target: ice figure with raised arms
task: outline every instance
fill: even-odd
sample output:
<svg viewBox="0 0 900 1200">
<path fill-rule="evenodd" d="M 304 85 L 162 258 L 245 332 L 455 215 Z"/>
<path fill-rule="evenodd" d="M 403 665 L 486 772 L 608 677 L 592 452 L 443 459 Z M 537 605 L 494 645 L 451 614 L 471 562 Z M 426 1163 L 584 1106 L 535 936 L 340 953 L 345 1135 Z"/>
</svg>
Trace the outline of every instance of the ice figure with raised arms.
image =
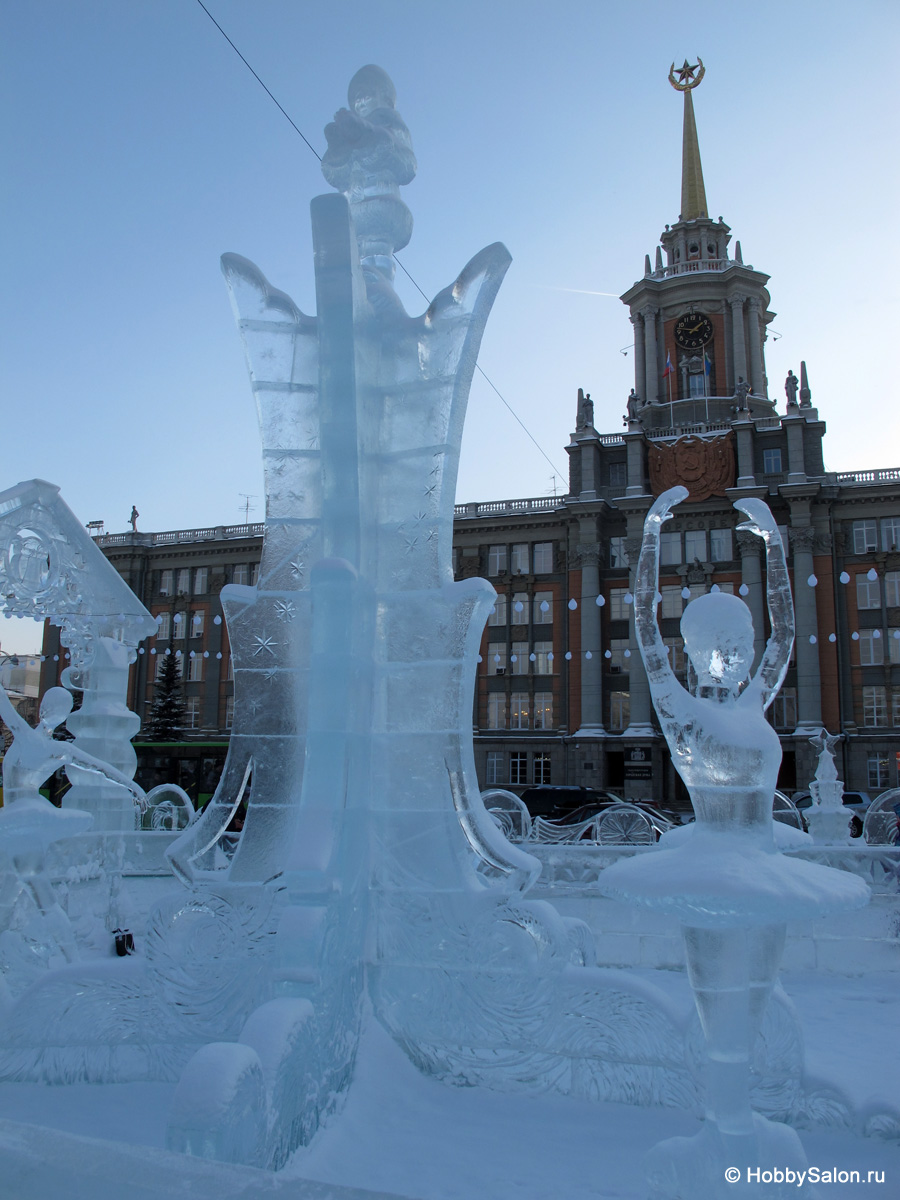
<svg viewBox="0 0 900 1200">
<path fill-rule="evenodd" d="M 734 502 L 748 517 L 738 528 L 757 535 L 765 542 L 768 571 L 767 594 L 771 633 L 756 674 L 749 678 L 755 636 L 749 608 L 737 597 L 717 591 L 697 598 L 686 609 L 680 626 L 696 682 L 689 693 L 674 676 L 656 618 L 661 527 L 688 492 L 680 485 L 659 495 L 646 516 L 635 593 L 635 627 L 656 710 L 675 765 L 689 791 L 696 818 L 694 825 L 662 838 L 658 852 L 617 863 L 604 872 L 600 885 L 605 892 L 670 912 L 681 921 L 688 973 L 706 1042 L 706 1119 L 700 1135 L 659 1144 L 648 1158 L 652 1197 L 669 1200 L 689 1195 L 696 1200 L 733 1194 L 723 1175 L 726 1167 L 804 1164 L 803 1149 L 794 1131 L 753 1114 L 749 1100 L 751 1057 L 765 1006 L 776 979 L 788 922 L 865 905 L 869 890 L 858 877 L 778 853 L 773 832 L 772 804 L 781 756 L 780 741 L 764 714 L 784 680 L 794 639 L 793 607 L 782 539 L 768 506 L 752 496 Z"/>
<path fill-rule="evenodd" d="M 8 931 L 14 907 L 23 890 L 31 897 L 39 915 L 32 917 L 28 928 L 29 940 L 41 942 L 49 962 L 58 955 L 70 962 L 79 957 L 69 920 L 57 902 L 53 887 L 44 872 L 44 856 L 51 843 L 89 829 L 93 819 L 90 813 L 71 808 L 58 809 L 40 794 L 39 787 L 61 767 L 75 766 L 90 775 L 126 787 L 141 809 L 145 803 L 143 791 L 119 770 L 80 749 L 73 742 L 54 740 L 53 730 L 64 722 L 72 709 L 73 697 L 64 687 L 49 688 L 42 699 L 39 724 L 33 729 L 15 709 L 4 688 L 0 685 L 0 715 L 15 737 L 4 756 L 2 770 L 4 803 L 0 811 L 0 852 L 9 862 L 0 866 L 0 931 Z"/>
</svg>

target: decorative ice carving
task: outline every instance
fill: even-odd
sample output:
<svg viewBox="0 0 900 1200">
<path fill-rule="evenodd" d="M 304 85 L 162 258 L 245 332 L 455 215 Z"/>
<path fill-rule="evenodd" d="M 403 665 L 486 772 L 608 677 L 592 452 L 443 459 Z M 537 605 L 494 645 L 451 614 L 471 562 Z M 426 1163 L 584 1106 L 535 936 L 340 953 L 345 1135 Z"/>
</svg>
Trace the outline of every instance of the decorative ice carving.
<svg viewBox="0 0 900 1200">
<path fill-rule="evenodd" d="M 9 985 L 22 982 L 24 964 L 38 962 L 45 968 L 60 958 L 72 962 L 79 956 L 70 922 L 59 905 L 43 866 L 46 851 L 53 842 L 84 831 L 92 825 L 92 814 L 72 808 L 58 809 L 40 794 L 40 786 L 61 767 L 74 765 L 94 778 L 107 780 L 127 789 L 142 808 L 145 794 L 126 775 L 67 741 L 54 740 L 53 730 L 64 722 L 72 709 L 72 695 L 62 687 L 48 689 L 41 703 L 39 725 L 33 729 L 16 711 L 4 689 L 0 686 L 0 715 L 15 737 L 4 755 L 2 771 L 4 803 L 0 813 L 0 962 Z M 34 902 L 18 929 L 12 915 L 23 892 Z"/>
<path fill-rule="evenodd" d="M 781 755 L 779 739 L 763 715 L 784 680 L 794 636 L 793 609 L 782 540 L 768 506 L 753 497 L 734 501 L 749 518 L 738 527 L 762 538 L 766 546 L 771 634 L 755 676 L 747 678 L 753 659 L 753 626 L 748 607 L 736 597 L 716 592 L 696 598 L 685 611 L 680 627 L 697 682 L 692 694 L 681 686 L 670 666 L 657 621 L 660 531 L 675 505 L 689 493 L 678 486 L 660 495 L 647 514 L 635 588 L 635 626 L 657 713 L 677 770 L 689 789 L 697 820 L 691 835 L 670 848 L 612 865 L 601 877 L 601 890 L 674 913 L 681 919 L 688 972 L 706 1042 L 706 1123 L 698 1136 L 661 1143 L 649 1154 L 648 1169 L 653 1200 L 675 1200 L 686 1195 L 702 1200 L 730 1194 L 724 1170 L 774 1162 L 795 1168 L 806 1164 L 796 1133 L 753 1113 L 750 1100 L 751 1055 L 782 954 L 787 921 L 862 906 L 869 891 L 858 877 L 778 853 L 773 835 L 772 802 Z"/>
<path fill-rule="evenodd" d="M 61 643 L 69 648 L 71 661 L 62 678 L 66 686 L 83 692 L 82 705 L 66 722 L 80 750 L 116 769 L 130 780 L 137 765 L 131 739 L 141 726 L 138 717 L 126 708 L 128 669 L 140 641 L 157 631 L 155 621 L 91 539 L 83 526 L 59 496 L 59 488 L 42 480 L 30 480 L 0 493 L 0 600 L 5 614 L 47 620 L 60 627 Z M 92 813 L 94 831 L 135 829 L 135 811 L 131 796 L 111 775 L 100 781 L 94 774 L 87 777 L 74 762 L 67 772 L 72 786 L 63 798 L 64 807 Z"/>
<path fill-rule="evenodd" d="M 823 728 L 817 735 L 808 740 L 819 750 L 816 777 L 810 784 L 812 803 L 806 814 L 810 833 L 817 844 L 850 844 L 852 840 L 849 827 L 850 814 L 843 804 L 843 783 L 838 777 L 834 756 L 834 745 L 840 741 L 842 734 L 831 735 Z"/>
</svg>

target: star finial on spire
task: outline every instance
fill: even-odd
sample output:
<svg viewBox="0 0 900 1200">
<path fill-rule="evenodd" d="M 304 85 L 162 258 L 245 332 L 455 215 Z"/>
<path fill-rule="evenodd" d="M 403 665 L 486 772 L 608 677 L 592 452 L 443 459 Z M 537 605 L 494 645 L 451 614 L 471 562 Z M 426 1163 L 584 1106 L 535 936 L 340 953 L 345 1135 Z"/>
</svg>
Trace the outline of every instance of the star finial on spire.
<svg viewBox="0 0 900 1200">
<path fill-rule="evenodd" d="M 699 85 L 705 73 L 705 68 L 699 56 L 697 63 L 691 66 L 686 58 L 682 66 L 677 71 L 677 81 L 674 60 L 671 66 L 669 76 L 669 81 L 676 90 L 683 91 L 688 91 Z"/>
</svg>

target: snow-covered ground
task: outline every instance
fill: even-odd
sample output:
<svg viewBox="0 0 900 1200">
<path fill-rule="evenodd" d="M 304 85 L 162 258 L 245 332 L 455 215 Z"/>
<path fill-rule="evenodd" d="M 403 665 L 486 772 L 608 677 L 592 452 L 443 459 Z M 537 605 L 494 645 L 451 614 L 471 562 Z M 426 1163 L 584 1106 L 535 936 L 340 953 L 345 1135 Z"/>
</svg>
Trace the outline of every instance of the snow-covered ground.
<svg viewBox="0 0 900 1200">
<path fill-rule="evenodd" d="M 154 1200 L 183 1195 L 229 1200 L 272 1197 L 278 1200 L 350 1200 L 368 1192 L 426 1200 L 634 1200 L 644 1196 L 641 1155 L 661 1138 L 695 1131 L 697 1121 L 683 1112 L 587 1102 L 564 1097 L 511 1095 L 446 1086 L 420 1075 L 373 1020 L 363 1038 L 354 1084 L 343 1111 L 278 1175 L 184 1160 L 149 1148 L 162 1146 L 171 1086 L 158 1084 L 54 1088 L 31 1085 L 0 1084 L 0 1198 L 6 1200 Z M 900 1027 L 900 979 L 891 972 L 852 978 L 800 972 L 785 974 L 783 984 L 803 1015 L 809 1071 L 843 1088 L 860 1107 L 872 1098 L 899 1105 L 897 1032 Z M 862 1182 L 820 1182 L 821 1195 L 849 1198 L 900 1196 L 900 1144 L 825 1131 L 801 1134 L 810 1164 L 827 1171 L 859 1171 Z M 681 972 L 644 972 L 685 1001 L 689 993 Z M 99 1146 L 80 1140 L 85 1136 L 111 1139 L 126 1146 Z M 61 1131 L 58 1136 L 6 1122 L 24 1122 Z M 884 1172 L 884 1183 L 866 1182 L 868 1171 Z"/>
</svg>

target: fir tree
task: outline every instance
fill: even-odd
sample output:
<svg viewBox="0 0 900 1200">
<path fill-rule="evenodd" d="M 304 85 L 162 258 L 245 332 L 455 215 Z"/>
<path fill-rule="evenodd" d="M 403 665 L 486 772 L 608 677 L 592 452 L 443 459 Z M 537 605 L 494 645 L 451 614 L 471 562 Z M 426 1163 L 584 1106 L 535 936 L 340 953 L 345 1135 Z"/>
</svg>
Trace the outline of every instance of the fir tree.
<svg viewBox="0 0 900 1200">
<path fill-rule="evenodd" d="M 177 738 L 184 724 L 185 709 L 182 686 L 181 661 L 173 653 L 164 656 L 161 670 L 154 685 L 155 693 L 148 721 L 147 736 L 150 740 L 161 741 L 171 741 Z"/>
</svg>

